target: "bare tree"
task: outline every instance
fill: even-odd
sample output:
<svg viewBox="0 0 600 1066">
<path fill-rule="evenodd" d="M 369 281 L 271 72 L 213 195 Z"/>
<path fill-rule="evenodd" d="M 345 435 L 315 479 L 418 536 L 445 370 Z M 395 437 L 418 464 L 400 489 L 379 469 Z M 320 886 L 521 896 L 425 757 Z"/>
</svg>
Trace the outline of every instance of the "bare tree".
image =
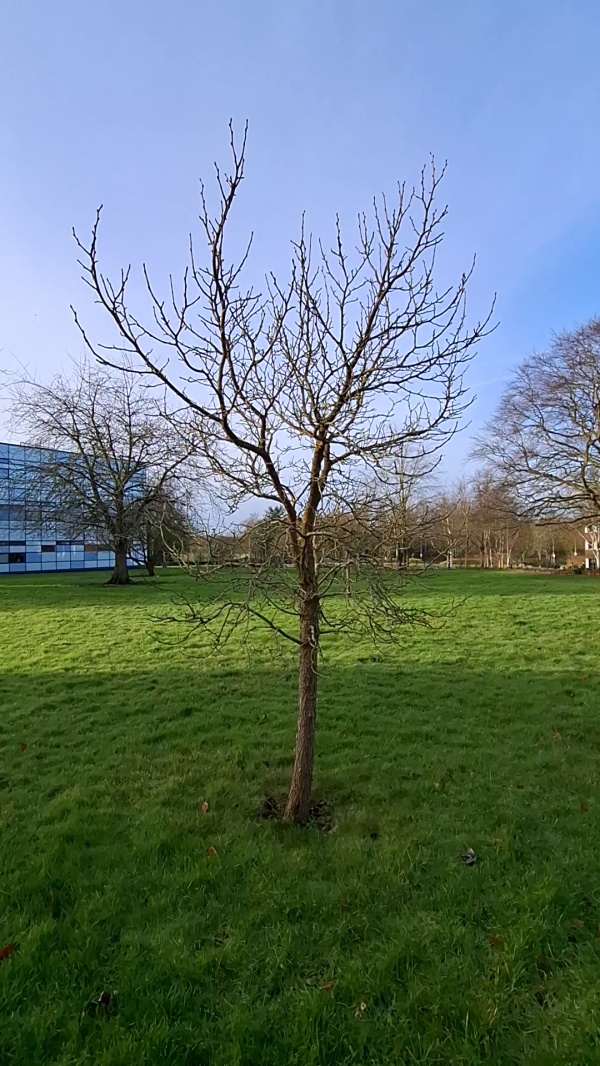
<svg viewBox="0 0 600 1066">
<path fill-rule="evenodd" d="M 475 453 L 510 493 L 520 516 L 548 522 L 595 520 L 600 514 L 600 320 L 594 320 L 575 331 L 557 336 L 547 352 L 531 356 L 518 367 L 503 396 L 496 412 L 478 441 Z"/>
<path fill-rule="evenodd" d="M 491 568 L 507 569 L 512 565 L 514 552 L 524 531 L 526 522 L 519 515 L 514 496 L 505 483 L 497 478 L 490 469 L 478 470 L 470 487 L 470 519 L 471 529 L 479 548 L 479 564 L 482 569 Z"/>
<path fill-rule="evenodd" d="M 407 571 L 411 555 L 418 550 L 418 545 L 428 538 L 438 518 L 437 511 L 433 504 L 436 493 L 434 474 L 441 456 L 424 454 L 419 449 L 409 448 L 401 444 L 396 454 L 382 461 L 377 472 L 378 482 L 375 490 L 381 502 L 381 530 L 387 543 L 387 548 L 398 570 Z"/>
<path fill-rule="evenodd" d="M 242 541 L 245 555 L 250 565 L 259 564 L 266 564 L 271 565 L 283 562 L 287 559 L 287 523 L 285 517 L 285 513 L 281 507 L 270 507 L 261 518 L 252 517 L 244 525 L 242 531 Z"/>
<path fill-rule="evenodd" d="M 194 538 L 195 532 L 189 500 L 192 489 L 185 480 L 183 485 L 170 478 L 161 487 L 154 487 L 153 498 L 145 511 L 134 547 L 134 554 L 139 556 L 150 577 L 155 575 L 156 566 L 170 562 L 178 562 L 185 554 Z"/>
<path fill-rule="evenodd" d="M 29 377 L 12 385 L 12 416 L 30 443 L 43 448 L 37 472 L 44 516 L 76 534 L 86 534 L 109 544 L 115 555 L 114 570 L 107 584 L 124 585 L 130 582 L 127 559 L 135 545 L 141 547 L 149 521 L 155 523 L 168 489 L 178 479 L 195 448 L 195 438 L 189 427 L 185 435 L 165 418 L 165 410 L 157 398 L 142 387 L 138 376 L 125 369 L 114 371 L 84 362 L 74 363 L 68 376 L 57 373 L 47 385 Z"/>
<path fill-rule="evenodd" d="M 98 259 L 99 213 L 88 245 L 78 241 L 85 280 L 115 325 L 119 339 L 113 346 L 95 345 L 81 325 L 88 346 L 104 364 L 117 365 L 133 358 L 150 381 L 162 383 L 197 422 L 201 452 L 231 509 L 251 497 L 283 510 L 291 570 L 286 569 L 288 606 L 264 593 L 262 599 L 219 601 L 210 617 L 221 634 L 244 618 L 287 637 L 299 649 L 298 716 L 293 772 L 284 818 L 303 822 L 309 810 L 314 757 L 319 651 L 323 634 L 347 623 L 382 637 L 418 615 L 403 607 L 377 575 L 377 559 L 360 556 L 353 562 L 359 599 L 342 623 L 339 605 L 327 608 L 327 597 L 338 595 L 340 570 L 348 561 L 337 556 L 324 563 L 319 547 L 329 522 L 344 514 L 361 521 L 356 488 L 386 460 L 413 445 L 434 455 L 455 431 L 468 401 L 461 374 L 486 326 L 485 321 L 467 329 L 465 303 L 468 275 L 440 293 L 434 286 L 434 264 L 446 211 L 434 207 L 440 179 L 433 165 L 412 192 L 400 185 L 393 205 L 384 198 L 374 205 L 372 220 L 359 216 L 356 249 L 348 254 L 337 221 L 332 250 L 312 241 L 304 229 L 292 247 L 291 279 L 284 285 L 269 274 L 264 295 L 240 285 L 247 252 L 231 265 L 224 250 L 225 235 L 244 172 L 245 136 L 239 148 L 231 132 L 232 170 L 227 175 L 216 169 L 219 203 L 212 214 L 202 191 L 201 225 L 208 255 L 201 266 L 194 245 L 178 296 L 173 280 L 164 299 L 144 271 L 152 313 L 144 324 L 128 301 L 129 268 L 114 283 L 101 272 Z"/>
</svg>

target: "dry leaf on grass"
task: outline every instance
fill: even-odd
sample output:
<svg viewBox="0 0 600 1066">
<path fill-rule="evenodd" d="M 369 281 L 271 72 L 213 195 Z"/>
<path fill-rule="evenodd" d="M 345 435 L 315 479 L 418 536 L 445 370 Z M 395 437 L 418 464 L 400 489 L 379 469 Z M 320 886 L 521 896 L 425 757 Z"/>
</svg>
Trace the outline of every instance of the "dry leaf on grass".
<svg viewBox="0 0 600 1066">
<path fill-rule="evenodd" d="M 478 857 L 472 848 L 467 848 L 464 853 L 461 854 L 460 858 L 463 864 L 467 866 L 472 866 L 476 865 L 478 861 Z"/>
<path fill-rule="evenodd" d="M 115 1000 L 115 993 L 108 991 L 102 991 L 98 997 L 89 1003 L 87 1009 L 89 1014 L 100 1016 L 109 1014 L 114 1006 Z"/>
</svg>

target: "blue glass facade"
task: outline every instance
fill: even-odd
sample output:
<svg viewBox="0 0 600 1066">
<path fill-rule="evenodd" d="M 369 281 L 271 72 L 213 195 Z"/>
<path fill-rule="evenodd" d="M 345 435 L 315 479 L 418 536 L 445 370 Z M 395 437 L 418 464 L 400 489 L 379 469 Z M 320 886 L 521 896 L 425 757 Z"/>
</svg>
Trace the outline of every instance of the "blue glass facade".
<svg viewBox="0 0 600 1066">
<path fill-rule="evenodd" d="M 114 556 L 109 547 L 83 535 L 75 536 L 66 526 L 61 528 L 54 515 L 51 520 L 44 513 L 43 495 L 40 486 L 39 469 L 46 456 L 56 456 L 41 449 L 22 445 L 0 444 L 0 574 L 29 572 L 33 573 L 78 570 L 95 570 L 110 569 L 114 564 Z"/>
</svg>

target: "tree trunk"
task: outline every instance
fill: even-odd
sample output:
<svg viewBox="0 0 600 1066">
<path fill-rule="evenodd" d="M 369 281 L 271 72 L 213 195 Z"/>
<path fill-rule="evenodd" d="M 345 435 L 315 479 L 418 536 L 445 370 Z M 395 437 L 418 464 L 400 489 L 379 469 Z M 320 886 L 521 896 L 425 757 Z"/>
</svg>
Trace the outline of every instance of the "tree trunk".
<svg viewBox="0 0 600 1066">
<path fill-rule="evenodd" d="M 300 641 L 298 695 L 298 715 L 294 762 L 290 788 L 284 815 L 284 821 L 299 823 L 305 822 L 309 814 L 314 760 L 318 670 L 319 624 L 319 599 L 315 590 L 304 596 L 300 622 Z"/>
<path fill-rule="evenodd" d="M 396 566 L 399 571 L 404 571 L 408 569 L 408 555 L 409 549 L 403 545 L 398 544 L 397 542 L 395 551 L 396 559 Z"/>
<path fill-rule="evenodd" d="M 115 561 L 113 571 L 110 578 L 106 583 L 108 585 L 125 585 L 131 583 L 128 572 L 127 557 L 127 549 L 125 543 L 119 542 L 115 545 Z"/>
<path fill-rule="evenodd" d="M 148 576 L 153 577 L 155 576 L 155 556 L 148 556 L 145 560 L 145 567 L 147 571 Z"/>
</svg>

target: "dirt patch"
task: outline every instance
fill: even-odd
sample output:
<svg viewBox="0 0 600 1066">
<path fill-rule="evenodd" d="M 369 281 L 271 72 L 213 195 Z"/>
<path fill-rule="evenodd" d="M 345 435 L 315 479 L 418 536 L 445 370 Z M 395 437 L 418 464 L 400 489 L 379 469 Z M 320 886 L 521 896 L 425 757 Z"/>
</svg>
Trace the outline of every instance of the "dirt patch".
<svg viewBox="0 0 600 1066">
<path fill-rule="evenodd" d="M 333 809 L 327 800 L 321 799 L 311 806 L 308 817 L 302 826 L 306 828 L 314 827 L 327 834 L 333 832 L 335 828 Z M 285 800 L 269 795 L 264 798 L 259 814 L 261 819 L 281 821 L 285 808 Z"/>
</svg>

